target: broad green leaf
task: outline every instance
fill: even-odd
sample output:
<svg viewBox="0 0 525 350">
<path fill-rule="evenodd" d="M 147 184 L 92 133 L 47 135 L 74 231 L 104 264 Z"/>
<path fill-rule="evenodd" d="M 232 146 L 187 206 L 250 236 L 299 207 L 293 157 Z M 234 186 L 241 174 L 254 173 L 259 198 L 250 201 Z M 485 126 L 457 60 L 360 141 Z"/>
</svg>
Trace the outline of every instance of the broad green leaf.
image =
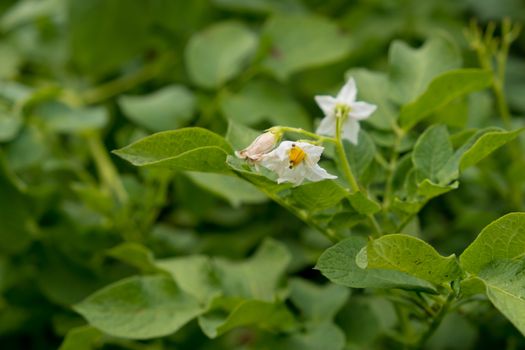
<svg viewBox="0 0 525 350">
<path fill-rule="evenodd" d="M 328 180 L 318 182 L 308 183 L 291 189 L 290 199 L 294 205 L 305 209 L 309 211 L 323 210 L 335 207 L 346 197 L 349 195 L 346 189 L 334 181 Z"/>
<path fill-rule="evenodd" d="M 384 73 L 376 72 L 365 69 L 354 69 L 349 71 L 346 75 L 355 79 L 358 90 L 358 99 L 377 105 L 377 109 L 365 122 L 369 123 L 377 128 L 385 130 L 390 130 L 393 124 L 397 118 L 398 112 L 390 99 L 390 91 L 388 87 L 388 76 Z"/>
<path fill-rule="evenodd" d="M 42 119 L 50 130 L 61 133 L 69 133 L 82 132 L 102 128 L 108 123 L 108 115 L 107 110 L 103 107 L 96 107 L 74 108 L 59 102 L 53 101 L 51 102 L 44 103 L 36 107 L 34 113 Z"/>
<path fill-rule="evenodd" d="M 401 109 L 399 120 L 402 127 L 409 129 L 417 123 L 439 109 L 455 99 L 471 92 L 483 89 L 490 86 L 492 82 L 492 72 L 479 69 L 459 69 L 444 73 L 433 79 L 428 86 L 424 93 L 420 95 L 417 99 L 406 105 Z"/>
<path fill-rule="evenodd" d="M 107 255 L 108 255 L 132 266 L 133 266 L 146 273 L 151 272 L 155 272 L 157 269 L 154 262 L 154 258 L 153 253 L 149 249 L 142 245 L 137 243 L 131 242 L 125 242 L 107 251 Z"/>
<path fill-rule="evenodd" d="M 425 91 L 428 85 L 435 77 L 448 70 L 459 68 L 461 61 L 460 52 L 454 43 L 443 37 L 434 37 L 426 41 L 422 47 L 415 49 L 402 42 L 398 41 L 394 42 L 390 47 L 389 53 L 390 73 L 389 77 L 391 94 L 397 103 L 402 105 L 414 100 Z"/>
<path fill-rule="evenodd" d="M 242 12 L 265 13 L 288 13 L 303 12 L 305 9 L 303 4 L 298 0 L 211 0 L 215 5 L 226 9 L 235 10 Z"/>
<path fill-rule="evenodd" d="M 345 335 L 338 326 L 331 322 L 325 322 L 320 324 L 316 324 L 312 326 L 306 326 L 304 330 L 299 331 L 286 336 L 276 336 L 276 339 L 255 347 L 256 350 L 264 350 L 268 349 L 277 350 L 318 350 L 320 349 L 341 350 L 345 349 Z"/>
<path fill-rule="evenodd" d="M 226 317 L 222 314 L 209 313 L 203 316 L 199 317 L 199 324 L 203 332 L 210 338 L 215 338 L 235 328 L 241 327 L 252 326 L 271 331 L 281 330 L 289 330 L 295 327 L 296 323 L 293 314 L 286 308 L 284 304 L 267 302 L 258 300 L 245 300 L 236 305 Z"/>
<path fill-rule="evenodd" d="M 417 290 L 430 292 L 434 291 L 434 287 L 426 281 L 398 271 L 381 269 L 362 269 L 356 263 L 356 256 L 366 244 L 365 240 L 359 237 L 351 237 L 338 243 L 325 251 L 318 260 L 316 267 L 325 276 L 333 282 L 345 286 L 355 288 L 398 288 L 412 290 Z"/>
<path fill-rule="evenodd" d="M 7 142 L 11 140 L 16 137 L 22 126 L 22 119 L 15 116 L 11 116 L 8 112 L 2 110 L 0 105 L 0 142 Z"/>
<path fill-rule="evenodd" d="M 219 22 L 193 35 L 190 40 L 185 50 L 185 60 L 189 75 L 193 82 L 202 87 L 207 88 L 217 88 L 240 73 L 257 48 L 258 40 L 257 36 L 248 28 L 243 24 L 239 22 Z"/>
<path fill-rule="evenodd" d="M 486 285 L 486 293 L 490 300 L 516 327 L 521 333 L 525 335 L 525 320 L 523 316 L 525 312 L 525 261 L 521 260 L 516 261 L 508 260 L 496 260 L 484 268 L 480 273 L 480 277 Z"/>
<path fill-rule="evenodd" d="M 366 215 L 373 214 L 381 210 L 380 204 L 375 201 L 369 198 L 362 192 L 358 191 L 349 195 L 349 200 L 352 206 L 358 213 Z"/>
<path fill-rule="evenodd" d="M 307 280 L 296 278 L 290 281 L 290 299 L 301 311 L 302 316 L 311 321 L 316 322 L 320 322 L 332 320 L 336 314 L 343 306 L 347 301 L 350 294 L 350 289 L 334 284 L 329 284 L 322 286 L 313 283 Z"/>
<path fill-rule="evenodd" d="M 249 125 L 254 125 L 260 123 L 265 120 L 269 122 L 273 125 L 282 125 L 310 129 L 311 123 L 305 110 L 290 94 L 284 87 L 266 80 L 255 80 L 245 85 L 238 93 L 232 94 L 228 94 L 222 98 L 221 105 L 221 109 L 224 115 L 229 119 L 242 124 Z"/>
<path fill-rule="evenodd" d="M 276 180 L 276 176 L 272 172 L 268 171 L 264 168 L 260 168 L 260 172 L 255 172 L 247 165 L 245 161 L 238 158 L 234 156 L 228 156 L 227 163 L 234 172 L 240 177 L 248 181 L 254 185 L 262 191 L 270 195 L 274 195 L 291 187 L 289 184 L 277 184 Z"/>
<path fill-rule="evenodd" d="M 438 177 L 442 183 L 446 183 L 458 178 L 460 172 L 467 168 L 476 164 L 495 150 L 516 138 L 524 129 L 519 129 L 512 131 L 507 131 L 496 128 L 487 128 L 477 132 L 468 139 L 454 154 L 439 172 Z"/>
<path fill-rule="evenodd" d="M 58 350 L 90 350 L 94 349 L 96 345 L 100 344 L 103 336 L 102 332 L 90 326 L 84 326 L 80 327 L 74 328 L 67 333 L 61 345 Z"/>
<path fill-rule="evenodd" d="M 427 200 L 441 195 L 455 189 L 459 188 L 459 182 L 455 181 L 448 185 L 444 185 L 436 184 L 429 180 L 427 178 L 417 185 L 417 194 L 423 197 Z"/>
<path fill-rule="evenodd" d="M 195 98 L 192 92 L 184 86 L 180 85 L 171 85 L 146 95 L 123 95 L 118 100 L 119 104 L 128 118 L 136 124 L 154 132 L 180 128 L 184 126 L 189 122 L 193 115 L 195 110 Z"/>
<path fill-rule="evenodd" d="M 8 79 L 14 77 L 17 72 L 19 67 L 23 61 L 22 62 L 22 57 L 18 51 L 15 47 L 6 43 L 0 43 L 0 61 L 3 63 L 0 67 L 0 79 Z"/>
<path fill-rule="evenodd" d="M 267 238 L 252 257 L 246 261 L 236 262 L 220 258 L 214 259 L 213 264 L 225 296 L 234 297 L 240 297 L 248 299 L 254 299 L 271 302 L 275 299 L 276 291 L 278 284 L 284 273 L 289 263 L 291 258 L 290 254 L 282 243 Z"/>
<path fill-rule="evenodd" d="M 199 186 L 227 200 L 233 207 L 238 207 L 242 204 L 255 204 L 267 201 L 267 197 L 253 185 L 244 180 L 231 176 L 219 174 L 205 173 L 189 172 L 187 174 L 192 181 Z"/>
<path fill-rule="evenodd" d="M 460 257 L 461 266 L 467 271 L 474 274 L 478 274 L 486 266 L 493 261 L 505 259 L 511 260 L 520 258 L 525 256 L 525 213 L 512 213 L 504 216 L 491 223 L 482 230 L 478 236 L 465 250 Z"/>
<path fill-rule="evenodd" d="M 61 0 L 45 0 L 41 1 L 29 0 L 18 1 L 3 14 L 0 20 L 0 25 L 4 30 L 8 31 L 21 25 L 34 22 L 39 18 L 49 16 L 56 12 L 59 7 L 61 7 Z"/>
<path fill-rule="evenodd" d="M 226 163 L 226 155 L 231 152 L 231 146 L 220 136 L 212 132 L 201 128 L 193 127 L 170 131 L 160 132 L 149 136 L 113 152 L 119 156 L 137 166 L 152 167 L 158 167 L 176 170 L 228 173 L 229 169 Z"/>
<path fill-rule="evenodd" d="M 412 155 L 412 161 L 417 172 L 417 176 L 420 181 L 426 179 L 439 183 L 438 172 L 442 169 L 452 156 L 453 152 L 452 144 L 449 139 L 449 134 L 446 127 L 442 125 L 435 125 L 428 128 L 419 138 L 414 147 Z"/>
<path fill-rule="evenodd" d="M 374 158 L 376 151 L 375 145 L 373 141 L 366 131 L 360 130 L 358 137 L 358 145 L 348 142 L 344 142 L 344 145 L 348 160 L 355 175 L 359 178 L 361 178 L 370 165 Z"/>
<path fill-rule="evenodd" d="M 338 29 L 337 25 L 329 20 L 321 17 L 309 15 L 276 15 L 268 20 L 263 30 L 263 37 L 269 42 L 270 48 L 263 65 L 279 78 L 284 80 L 294 73 L 310 68 L 334 62 L 343 58 L 349 53 L 351 40 Z"/>
<path fill-rule="evenodd" d="M 88 2 L 82 1 L 67 1 L 68 18 L 66 32 L 69 38 L 69 45 L 70 53 L 75 64 L 83 71 L 92 74 L 103 74 L 117 67 L 139 53 L 146 47 L 148 34 L 147 30 L 151 18 L 145 14 L 145 5 L 141 2 L 122 0 L 107 1 L 103 0 L 93 0 Z"/>
<path fill-rule="evenodd" d="M 241 124 L 235 122 L 229 119 L 228 123 L 228 127 L 226 135 L 226 140 L 232 145 L 235 150 L 241 150 L 249 146 L 262 132 L 253 129 Z"/>
<path fill-rule="evenodd" d="M 170 277 L 150 276 L 148 277 L 131 277 L 112 284 L 98 291 L 80 303 L 74 306 L 74 310 L 81 314 L 91 325 L 107 334 L 118 337 L 134 339 L 146 339 L 170 335 L 203 312 L 197 300 L 180 290 Z"/>
<path fill-rule="evenodd" d="M 427 243 L 415 237 L 402 234 L 390 234 L 374 240 L 369 241 L 367 247 L 359 253 L 356 260 L 358 265 L 363 268 L 374 269 L 389 269 L 402 272 L 438 285 L 443 283 L 450 282 L 461 275 L 461 270 L 454 255 L 447 257 L 443 257 L 431 246 Z"/>
<path fill-rule="evenodd" d="M 4 253 L 14 253 L 19 252 L 26 248 L 32 240 L 31 236 L 35 231 L 36 227 L 30 205 L 30 199 L 17 185 L 8 171 L 6 163 L 0 153 L 0 187 L 1 191 L 0 200 L 0 235 L 0 251 Z"/>
<path fill-rule="evenodd" d="M 220 292 L 210 259 L 208 257 L 199 255 L 193 255 L 184 257 L 170 258 L 157 260 L 155 263 L 158 268 L 167 272 L 171 275 L 179 287 L 185 292 L 198 299 L 201 304 L 207 306 L 213 298 L 220 294 Z"/>
</svg>

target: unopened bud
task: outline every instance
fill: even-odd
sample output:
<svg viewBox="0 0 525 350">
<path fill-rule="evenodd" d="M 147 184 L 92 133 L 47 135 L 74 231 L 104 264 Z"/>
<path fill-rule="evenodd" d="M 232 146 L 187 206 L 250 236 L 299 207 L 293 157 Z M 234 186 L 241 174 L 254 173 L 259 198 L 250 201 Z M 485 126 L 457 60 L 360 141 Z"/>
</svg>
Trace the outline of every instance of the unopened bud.
<svg viewBox="0 0 525 350">
<path fill-rule="evenodd" d="M 255 162 L 260 161 L 261 157 L 272 150 L 280 139 L 280 135 L 272 131 L 268 131 L 258 136 L 247 148 L 236 152 L 236 156 L 242 159 L 248 159 Z"/>
</svg>

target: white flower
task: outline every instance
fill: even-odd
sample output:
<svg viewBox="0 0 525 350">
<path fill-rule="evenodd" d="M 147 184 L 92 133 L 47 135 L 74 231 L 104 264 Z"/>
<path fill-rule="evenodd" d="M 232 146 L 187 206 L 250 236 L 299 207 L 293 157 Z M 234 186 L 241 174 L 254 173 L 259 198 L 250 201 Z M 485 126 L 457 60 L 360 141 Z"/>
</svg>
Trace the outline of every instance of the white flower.
<svg viewBox="0 0 525 350">
<path fill-rule="evenodd" d="M 250 161 L 257 162 L 261 159 L 262 156 L 272 150 L 280 137 L 276 132 L 269 131 L 260 135 L 246 148 L 240 151 L 235 152 L 236 156 L 242 159 L 249 159 Z"/>
<path fill-rule="evenodd" d="M 278 177 L 277 183 L 289 182 L 297 186 L 302 184 L 305 179 L 309 180 L 313 182 L 320 181 L 324 179 L 334 179 L 338 177 L 330 174 L 324 169 L 317 164 L 324 149 L 325 148 L 305 142 L 301 142 L 283 141 L 277 148 L 262 157 L 260 164 L 265 167 L 277 173 Z"/>
<path fill-rule="evenodd" d="M 317 134 L 336 137 L 336 129 L 337 117 L 340 116 L 344 118 L 342 122 L 342 137 L 355 144 L 358 142 L 358 133 L 360 128 L 359 121 L 367 118 L 376 110 L 377 106 L 361 101 L 356 101 L 357 89 L 354 79 L 350 78 L 339 92 L 335 98 L 331 96 L 315 96 L 315 100 L 325 115 L 316 131 Z"/>
</svg>

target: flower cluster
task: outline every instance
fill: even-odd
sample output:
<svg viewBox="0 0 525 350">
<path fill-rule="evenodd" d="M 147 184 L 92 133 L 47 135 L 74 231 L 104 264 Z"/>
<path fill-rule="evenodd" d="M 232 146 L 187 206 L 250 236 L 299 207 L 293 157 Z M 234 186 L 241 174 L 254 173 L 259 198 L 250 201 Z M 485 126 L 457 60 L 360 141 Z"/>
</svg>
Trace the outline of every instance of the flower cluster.
<svg viewBox="0 0 525 350">
<path fill-rule="evenodd" d="M 306 141 L 283 141 L 276 147 L 281 138 L 283 133 L 280 127 L 274 127 L 257 137 L 247 148 L 236 152 L 237 157 L 247 160 L 258 169 L 262 166 L 275 172 L 278 176 L 277 183 L 289 182 L 296 186 L 300 185 L 306 180 L 314 182 L 326 179 L 333 179 L 338 178 L 317 165 L 325 148 Z M 355 80 L 351 77 L 336 96 L 318 96 L 314 98 L 325 115 L 316 131 L 317 135 L 333 136 L 338 143 L 341 137 L 355 144 L 358 143 L 359 121 L 367 118 L 376 110 L 376 106 L 365 102 L 356 101 L 357 91 Z M 341 134 L 337 136 L 339 130 Z"/>
</svg>

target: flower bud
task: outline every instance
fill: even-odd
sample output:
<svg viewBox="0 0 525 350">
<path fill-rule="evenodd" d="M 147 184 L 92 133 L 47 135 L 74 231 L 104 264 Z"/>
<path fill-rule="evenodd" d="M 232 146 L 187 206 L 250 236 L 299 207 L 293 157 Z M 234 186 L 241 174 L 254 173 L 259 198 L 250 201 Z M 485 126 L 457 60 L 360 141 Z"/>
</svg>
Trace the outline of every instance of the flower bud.
<svg viewBox="0 0 525 350">
<path fill-rule="evenodd" d="M 268 131 L 258 136 L 247 148 L 240 151 L 235 152 L 236 156 L 242 159 L 248 159 L 252 161 L 256 162 L 260 160 L 262 156 L 271 151 L 279 140 L 280 136 L 276 132 L 272 131 Z"/>
</svg>

